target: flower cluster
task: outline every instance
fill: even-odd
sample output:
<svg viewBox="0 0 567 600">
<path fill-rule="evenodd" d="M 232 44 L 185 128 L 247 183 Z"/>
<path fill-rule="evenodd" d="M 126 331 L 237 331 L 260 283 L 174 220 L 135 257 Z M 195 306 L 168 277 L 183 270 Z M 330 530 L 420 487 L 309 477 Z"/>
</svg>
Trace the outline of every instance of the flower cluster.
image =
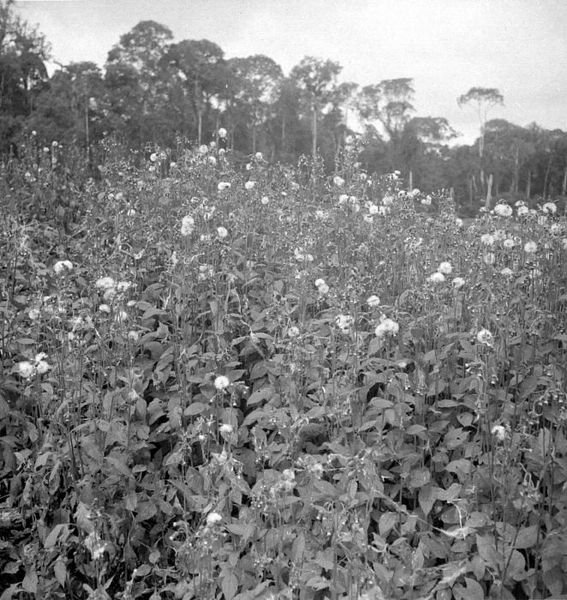
<svg viewBox="0 0 567 600">
<path fill-rule="evenodd" d="M 375 333 L 376 337 L 381 338 L 398 335 L 399 329 L 399 324 L 395 321 L 382 315 L 381 321 L 375 329 Z"/>
<path fill-rule="evenodd" d="M 347 334 L 351 333 L 354 322 L 354 318 L 350 315 L 339 314 L 335 318 L 335 323 L 337 327 L 343 334 Z"/>
<path fill-rule="evenodd" d="M 326 283 L 324 279 L 320 278 L 316 280 L 315 281 L 315 285 L 320 295 L 321 296 L 322 296 L 326 295 L 329 291 L 329 287 Z"/>
<path fill-rule="evenodd" d="M 30 361 L 22 361 L 16 364 L 14 369 L 19 375 L 25 379 L 29 379 L 35 375 L 41 375 L 46 373 L 51 367 L 46 361 L 47 355 L 44 353 L 39 353 Z"/>
</svg>

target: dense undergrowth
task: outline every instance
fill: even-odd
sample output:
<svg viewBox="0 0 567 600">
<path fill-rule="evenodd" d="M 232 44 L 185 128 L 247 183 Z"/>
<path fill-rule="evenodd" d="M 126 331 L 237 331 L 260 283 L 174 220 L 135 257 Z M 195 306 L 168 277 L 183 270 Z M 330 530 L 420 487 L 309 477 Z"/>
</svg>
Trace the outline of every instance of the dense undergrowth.
<svg viewBox="0 0 567 600">
<path fill-rule="evenodd" d="M 357 168 L 353 154 L 346 154 L 334 178 L 325 177 L 315 164 L 286 170 L 253 156 L 245 170 L 235 171 L 226 155 L 211 146 L 187 152 L 165 174 L 157 152 L 142 170 L 109 159 L 98 182 L 83 178 L 55 146 L 32 160 L 4 165 L 2 176 L 0 335 L 0 558 L 2 598 L 239 599 L 400 599 L 463 600 L 567 597 L 567 231 L 563 207 L 550 203 L 537 207 L 499 205 L 464 227 L 446 194 L 403 193 L 396 174 L 371 178 Z"/>
</svg>

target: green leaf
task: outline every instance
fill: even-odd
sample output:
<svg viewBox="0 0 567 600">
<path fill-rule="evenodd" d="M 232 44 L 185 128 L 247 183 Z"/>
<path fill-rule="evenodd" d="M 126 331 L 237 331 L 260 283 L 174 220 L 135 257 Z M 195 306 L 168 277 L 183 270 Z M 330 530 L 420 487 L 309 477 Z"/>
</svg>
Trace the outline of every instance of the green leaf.
<svg viewBox="0 0 567 600">
<path fill-rule="evenodd" d="M 300 533 L 295 539 L 292 545 L 292 550 L 291 555 L 292 559 L 295 564 L 302 564 L 305 550 L 305 537 L 304 533 Z"/>
<path fill-rule="evenodd" d="M 477 549 L 479 554 L 487 566 L 494 567 L 501 569 L 502 565 L 502 555 L 497 550 L 493 536 L 489 535 L 483 536 L 477 535 L 476 538 Z"/>
<path fill-rule="evenodd" d="M 425 426 L 417 424 L 414 424 L 409 427 L 404 431 L 408 435 L 418 435 L 428 430 Z"/>
<path fill-rule="evenodd" d="M 67 570 L 65 562 L 60 556 L 56 561 L 54 565 L 54 573 L 57 581 L 61 587 L 65 587 L 67 576 Z"/>
<path fill-rule="evenodd" d="M 526 577 L 526 564 L 524 556 L 517 550 L 513 550 L 511 554 L 508 559 L 507 571 L 506 572 L 507 577 L 515 581 L 523 581 Z"/>
<path fill-rule="evenodd" d="M 236 576 L 233 571 L 227 569 L 222 571 L 221 578 L 221 586 L 224 597 L 227 600 L 233 600 L 237 592 L 238 588 L 238 580 Z"/>
<path fill-rule="evenodd" d="M 411 471 L 409 476 L 408 485 L 410 489 L 415 489 L 420 488 L 429 483 L 431 479 L 431 474 L 429 469 L 423 468 L 415 469 Z"/>
<path fill-rule="evenodd" d="M 430 483 L 429 483 L 419 489 L 418 496 L 418 501 L 421 508 L 425 516 L 429 514 L 437 498 L 437 493 L 439 489 Z"/>
<path fill-rule="evenodd" d="M 27 592 L 31 594 L 36 595 L 38 590 L 38 581 L 39 581 L 37 573 L 34 568 L 31 570 L 27 571 L 22 581 L 22 588 Z"/>
<path fill-rule="evenodd" d="M 543 580 L 546 587 L 549 591 L 552 597 L 558 597 L 562 594 L 563 590 L 563 586 L 565 579 L 565 574 L 563 570 L 560 565 L 557 565 L 550 570 L 544 571 L 543 576 Z"/>
<path fill-rule="evenodd" d="M 198 415 L 202 413 L 207 409 L 207 405 L 203 403 L 199 402 L 194 402 L 187 407 L 184 412 L 184 416 L 193 416 Z"/>
<path fill-rule="evenodd" d="M 534 525 L 523 528 L 519 531 L 514 545 L 516 549 L 526 549 L 533 548 L 536 544 L 538 539 L 538 535 L 539 527 Z"/>
<path fill-rule="evenodd" d="M 455 600 L 485 600 L 486 596 L 482 587 L 478 582 L 470 578 L 465 578 L 465 586 L 458 584 L 454 586 L 452 590 Z"/>
<path fill-rule="evenodd" d="M 53 528 L 46 538 L 44 542 L 44 547 L 47 549 L 52 548 L 57 542 L 59 537 L 66 533 L 65 538 L 68 536 L 69 530 L 68 524 L 59 524 L 53 527 Z"/>
<path fill-rule="evenodd" d="M 386 537 L 391 530 L 398 524 L 399 518 L 397 514 L 393 512 L 388 512 L 383 514 L 382 514 L 379 520 L 379 532 L 381 537 Z"/>
<path fill-rule="evenodd" d="M 445 470 L 449 472 L 454 473 L 458 475 L 460 482 L 467 478 L 465 477 L 472 471 L 472 464 L 469 460 L 463 459 L 457 459 L 459 460 L 451 461 L 447 466 L 446 464 Z"/>
</svg>

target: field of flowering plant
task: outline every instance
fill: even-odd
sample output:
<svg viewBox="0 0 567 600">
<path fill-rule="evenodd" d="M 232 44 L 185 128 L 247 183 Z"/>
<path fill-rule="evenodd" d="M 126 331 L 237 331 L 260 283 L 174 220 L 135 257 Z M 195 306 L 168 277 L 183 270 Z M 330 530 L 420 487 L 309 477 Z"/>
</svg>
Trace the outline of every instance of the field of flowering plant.
<svg viewBox="0 0 567 600">
<path fill-rule="evenodd" d="M 360 172 L 353 153 L 346 153 L 333 176 L 325 176 L 321 166 L 302 163 L 295 169 L 268 164 L 259 153 L 239 169 L 213 144 L 180 154 L 175 165 L 157 150 L 139 167 L 109 158 L 98 181 L 81 179 L 63 148 L 48 148 L 40 157 L 2 167 L 0 241 L 0 533 L 1 600 L 30 598 L 289 600 L 351 599 L 494 600 L 567 597 L 567 231 L 564 206 L 550 202 L 534 207 L 501 203 L 466 225 L 456 216 L 450 195 L 404 191 L 397 173 L 379 177 Z"/>
</svg>

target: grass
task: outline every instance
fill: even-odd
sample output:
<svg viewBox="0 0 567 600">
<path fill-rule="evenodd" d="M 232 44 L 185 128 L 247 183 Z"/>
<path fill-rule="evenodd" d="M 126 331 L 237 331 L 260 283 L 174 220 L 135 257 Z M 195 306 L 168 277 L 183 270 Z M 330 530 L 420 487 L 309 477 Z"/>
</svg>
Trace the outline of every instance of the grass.
<svg viewBox="0 0 567 600">
<path fill-rule="evenodd" d="M 167 173 L 157 154 L 140 169 L 109 157 L 98 182 L 81 177 L 81 164 L 62 148 L 3 166 L 1 242 L 0 531 L 1 598 L 237 599 L 498 599 L 567 597 L 567 331 L 567 230 L 563 205 L 488 211 L 465 227 L 446 194 L 405 193 L 396 174 L 369 177 L 357 168 L 355 153 L 345 155 L 334 177 L 325 176 L 319 165 L 275 166 L 255 155 L 245 169 L 235 170 L 226 154 L 211 146 L 207 152 L 187 151 Z"/>
</svg>

